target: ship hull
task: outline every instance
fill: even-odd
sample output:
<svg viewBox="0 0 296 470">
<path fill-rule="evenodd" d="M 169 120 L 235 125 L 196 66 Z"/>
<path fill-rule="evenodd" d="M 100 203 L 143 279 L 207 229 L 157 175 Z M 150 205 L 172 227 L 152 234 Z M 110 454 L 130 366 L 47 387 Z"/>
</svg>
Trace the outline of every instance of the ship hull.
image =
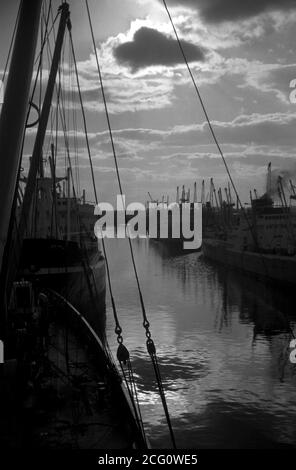
<svg viewBox="0 0 296 470">
<path fill-rule="evenodd" d="M 234 250 L 226 241 L 211 239 L 203 239 L 202 251 L 206 258 L 236 268 L 253 275 L 259 278 L 266 279 L 270 281 L 285 284 L 296 284 L 296 256 L 282 256 L 258 253 L 249 251 Z"/>
<path fill-rule="evenodd" d="M 184 248 L 184 242 L 189 241 L 187 240 L 182 238 L 151 238 L 152 241 L 158 243 L 163 247 L 169 251 L 172 255 L 187 254 L 201 251 L 201 246 L 195 249 L 190 249 Z"/>
<path fill-rule="evenodd" d="M 87 262 L 80 257 L 80 252 L 74 244 L 70 244 L 70 250 L 63 242 L 54 240 L 27 240 L 25 245 L 26 251 L 22 259 L 22 264 L 21 277 L 31 281 L 42 288 L 51 289 L 59 293 L 64 297 L 79 311 L 83 311 L 86 319 L 97 334 L 103 339 L 105 335 L 105 322 L 106 318 L 105 307 L 106 283 L 105 260 L 98 252 L 88 256 Z"/>
</svg>

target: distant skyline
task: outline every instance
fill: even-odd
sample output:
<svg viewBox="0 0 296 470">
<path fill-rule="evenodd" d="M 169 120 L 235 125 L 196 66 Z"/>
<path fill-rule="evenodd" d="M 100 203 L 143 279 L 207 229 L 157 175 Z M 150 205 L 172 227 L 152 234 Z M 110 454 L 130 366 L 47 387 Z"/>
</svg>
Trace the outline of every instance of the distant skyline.
<svg viewBox="0 0 296 470">
<path fill-rule="evenodd" d="M 198 85 L 235 182 L 243 200 L 248 201 L 249 189 L 257 188 L 261 195 L 264 190 L 267 166 L 271 160 L 273 167 L 296 175 L 295 146 L 296 104 L 289 101 L 291 80 L 296 78 L 295 28 L 296 20 L 296 0 L 256 0 L 245 2 L 230 0 L 166 0 Z M 213 177 L 217 187 L 225 187 L 228 181 L 222 161 L 214 145 L 161 0 L 89 0 L 97 46 L 106 90 L 118 159 L 125 194 L 132 200 L 145 201 L 149 190 L 156 199 L 167 193 L 174 199 L 177 185 L 193 186 L 195 180 L 200 187 L 201 180 Z M 102 102 L 84 1 L 69 0 L 80 77 L 90 136 L 95 172 L 101 201 L 113 200 L 118 191 Z M 18 0 L 0 2 L 0 67 L 2 75 L 18 6 Z M 79 160 L 82 165 L 81 184 L 86 188 L 91 199 L 90 181 L 81 129 L 79 125 Z M 59 2 L 53 0 L 53 11 L 57 10 Z"/>
</svg>

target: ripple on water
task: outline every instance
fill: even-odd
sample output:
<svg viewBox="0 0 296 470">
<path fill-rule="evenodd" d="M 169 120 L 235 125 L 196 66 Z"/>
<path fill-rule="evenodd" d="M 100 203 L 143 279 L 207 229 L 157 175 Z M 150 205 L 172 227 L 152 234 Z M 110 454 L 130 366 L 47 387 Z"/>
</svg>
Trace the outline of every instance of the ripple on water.
<svg viewBox="0 0 296 470">
<path fill-rule="evenodd" d="M 288 362 L 289 326 L 295 326 L 294 300 L 290 294 L 271 289 L 259 282 L 227 269 L 208 263 L 197 253 L 181 256 L 175 256 L 165 251 L 161 244 L 144 241 L 134 244 L 136 260 L 153 338 L 156 345 L 169 408 L 179 447 L 204 448 L 239 448 L 295 446 L 296 440 L 295 422 L 296 414 L 295 390 L 296 382 L 295 368 Z M 169 437 L 150 359 L 147 355 L 141 317 L 141 311 L 127 249 L 123 249 L 123 244 L 107 240 L 111 245 L 109 262 L 114 281 L 114 291 L 125 342 L 131 353 L 143 415 L 152 445 L 156 447 L 165 447 L 169 445 Z M 113 331 L 114 326 L 108 307 L 107 332 L 111 348 L 116 352 L 116 342 Z"/>
</svg>

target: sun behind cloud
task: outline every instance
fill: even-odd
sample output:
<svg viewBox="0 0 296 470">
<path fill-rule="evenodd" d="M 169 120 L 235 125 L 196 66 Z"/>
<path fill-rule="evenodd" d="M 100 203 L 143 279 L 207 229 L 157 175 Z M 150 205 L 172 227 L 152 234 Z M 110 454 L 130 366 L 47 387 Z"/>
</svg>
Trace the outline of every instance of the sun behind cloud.
<svg viewBox="0 0 296 470">
<path fill-rule="evenodd" d="M 183 58 L 177 45 L 175 38 L 166 35 L 156 29 L 145 27 L 140 27 L 135 33 L 132 41 L 125 42 L 115 47 L 113 53 L 118 62 L 129 66 L 135 71 L 141 68 L 157 65 L 167 66 L 179 64 L 184 62 Z M 189 62 L 203 62 L 205 59 L 205 50 L 199 46 L 184 40 L 180 40 Z"/>
</svg>

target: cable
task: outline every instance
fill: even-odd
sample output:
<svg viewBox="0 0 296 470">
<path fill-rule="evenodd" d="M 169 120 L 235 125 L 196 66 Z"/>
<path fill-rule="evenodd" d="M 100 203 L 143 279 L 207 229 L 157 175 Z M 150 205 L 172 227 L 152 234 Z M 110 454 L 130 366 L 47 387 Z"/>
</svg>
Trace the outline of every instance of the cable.
<svg viewBox="0 0 296 470">
<path fill-rule="evenodd" d="M 204 102 L 192 72 L 178 34 L 171 15 L 169 11 L 165 0 L 163 0 L 163 3 L 168 16 L 176 38 L 179 47 L 195 90 L 202 108 L 212 136 L 215 144 L 221 157 L 233 189 L 235 193 L 238 202 L 243 213 L 245 217 L 250 231 L 254 240 L 256 247 L 257 245 L 257 239 L 249 220 L 245 212 L 245 209 L 242 203 L 237 190 L 231 174 L 223 152 L 216 135 L 208 113 L 205 106 Z"/>
<path fill-rule="evenodd" d="M 165 414 L 173 446 L 173 448 L 176 448 L 176 444 L 167 405 L 164 391 L 161 380 L 161 377 L 156 355 L 156 349 L 153 341 L 151 338 L 151 334 L 149 328 L 150 325 L 147 316 L 138 274 L 132 245 L 130 237 L 128 236 L 128 240 L 131 256 L 133 268 L 137 286 L 142 311 L 143 321 L 143 325 L 146 331 L 147 342 L 146 340 L 147 350 L 150 355 L 155 371 L 156 378 Z M 103 81 L 97 52 L 93 28 L 89 7 L 88 0 L 85 0 L 93 45 L 96 62 L 99 78 L 106 117 L 109 133 L 118 183 L 121 196 L 123 202 L 123 193 L 115 147 L 107 103 L 105 94 Z M 125 227 L 127 231 L 126 224 Z"/>
<path fill-rule="evenodd" d="M 88 152 L 92 181 L 95 199 L 96 204 L 98 204 L 98 198 L 95 179 L 94 174 L 93 164 L 91 156 L 87 126 L 86 119 L 85 111 L 83 102 L 81 90 L 77 65 L 76 57 L 73 40 L 71 28 L 70 27 L 69 32 L 70 42 L 73 58 L 77 86 L 80 104 L 82 115 L 84 131 L 86 139 L 87 152 Z"/>
<path fill-rule="evenodd" d="M 6 295 L 8 298 L 12 283 L 14 280 L 12 274 L 15 265 L 19 263 L 20 250 L 20 246 L 22 242 L 20 238 L 19 231 L 18 222 L 15 217 L 14 219 L 11 219 L 10 234 L 12 234 L 8 238 L 10 241 L 10 248 L 7 252 L 7 260 L 6 267 L 4 271 L 6 277 L 4 282 L 6 283 Z M 25 141 L 26 132 L 25 131 L 28 126 L 30 112 L 37 86 L 38 82 L 41 65 L 41 57 L 39 54 L 39 62 L 36 75 L 34 82 L 28 109 L 26 120 L 25 128 L 22 139 L 22 143 L 20 151 L 20 155 L 23 156 L 24 145 Z M 11 213 L 14 214 L 17 206 L 17 195 L 18 187 L 22 165 L 22 159 L 21 157 L 18 172 L 18 177 L 17 179 L 18 183 L 15 188 L 14 201 L 14 208 Z M 49 14 L 46 21 L 45 33 L 44 34 L 43 43 L 41 47 L 42 52 L 47 40 L 47 30 L 48 28 Z M 26 219 L 25 224 L 26 230 L 28 230 L 28 222 Z M 12 263 L 12 255 L 15 261 Z M 15 238 L 13 233 L 15 230 Z"/>
<path fill-rule="evenodd" d="M 128 391 L 133 408 L 135 417 L 138 427 L 141 431 L 144 442 L 147 447 L 147 444 L 143 422 L 137 394 L 133 370 L 131 364 L 129 352 L 123 343 L 122 328 L 120 324 L 114 297 L 110 270 L 104 238 L 102 236 L 102 245 L 105 261 L 108 285 L 115 324 L 115 332 L 117 336 L 118 347 L 117 356 Z M 69 34 L 74 66 L 78 93 L 81 110 L 87 149 L 89 160 L 94 193 L 95 197 L 96 205 L 98 204 L 98 198 L 95 179 L 91 152 L 90 149 L 85 111 L 82 96 L 76 58 L 71 28 L 69 26 Z M 125 374 L 124 365 L 127 365 L 128 371 L 128 376 Z"/>
<path fill-rule="evenodd" d="M 93 166 L 88 133 L 84 106 L 82 96 L 80 84 L 76 58 L 71 28 L 69 30 L 70 41 L 75 71 L 76 76 L 76 80 L 79 98 L 82 115 L 83 124 L 86 142 L 87 151 L 90 165 L 92 181 L 95 198 L 96 205 L 98 205 L 98 198 L 96 185 Z M 103 253 L 105 258 L 108 286 L 110 294 L 112 308 L 116 326 L 115 331 L 118 337 L 117 340 L 120 345 L 123 341 L 122 334 L 122 329 L 120 325 L 113 293 L 112 283 L 111 276 L 107 254 L 104 239 L 102 236 L 102 243 Z"/>
<path fill-rule="evenodd" d="M 67 130 L 65 109 L 63 95 L 63 91 L 60 85 L 57 87 L 56 85 L 56 91 L 58 99 L 57 109 L 56 116 L 60 114 L 61 123 L 64 136 L 65 146 L 65 157 L 69 167 L 70 171 L 70 176 L 72 183 L 73 197 L 77 202 L 76 190 L 75 190 L 73 173 L 71 160 L 69 148 L 69 140 Z M 88 275 L 87 271 L 87 267 L 88 263 L 83 263 L 83 267 L 85 272 L 86 278 L 88 284 L 88 288 L 90 293 L 95 308 L 95 302 L 90 281 Z M 107 347 L 106 342 L 104 345 L 107 354 L 110 358 L 110 352 Z M 49 60 L 52 55 L 50 45 L 49 46 L 49 52 L 48 50 Z M 59 85 L 61 82 L 61 70 L 59 66 Z M 70 20 L 68 23 L 68 30 L 70 33 L 71 25 Z M 93 282 L 94 289 L 96 290 L 96 284 L 97 283 Z M 78 217 L 80 223 L 79 208 L 78 208 Z M 92 277 L 94 277 L 94 274 L 91 270 Z M 53 31 L 54 35 L 55 37 L 55 31 Z M 92 161 L 91 166 L 92 168 Z M 86 126 L 86 120 L 85 123 Z M 56 135 L 57 138 L 57 132 Z"/>
<path fill-rule="evenodd" d="M 182 55 L 195 90 L 199 100 L 207 122 L 214 141 L 216 145 L 224 164 L 225 168 L 234 191 L 238 202 L 244 216 L 246 220 L 250 231 L 254 241 L 256 247 L 258 247 L 257 238 L 251 225 L 241 201 L 226 161 L 224 154 L 216 136 L 215 132 L 210 119 L 203 100 L 197 85 L 189 64 L 181 42 L 172 18 L 166 3 L 166 0 L 163 0 L 163 4 L 167 13 L 177 41 Z M 264 259 L 262 255 L 259 250 L 260 257 L 267 275 L 268 277 L 268 270 Z M 295 338 L 294 333 L 290 325 L 289 326 L 290 332 L 293 338 Z"/>
<path fill-rule="evenodd" d="M 2 82 L 3 84 L 6 76 L 8 65 L 10 58 L 14 41 L 16 33 L 17 26 L 20 13 L 21 5 L 22 5 L 22 1 L 20 1 L 17 14 L 13 31 L 11 39 L 8 53 L 6 61 L 2 78 Z"/>
</svg>

